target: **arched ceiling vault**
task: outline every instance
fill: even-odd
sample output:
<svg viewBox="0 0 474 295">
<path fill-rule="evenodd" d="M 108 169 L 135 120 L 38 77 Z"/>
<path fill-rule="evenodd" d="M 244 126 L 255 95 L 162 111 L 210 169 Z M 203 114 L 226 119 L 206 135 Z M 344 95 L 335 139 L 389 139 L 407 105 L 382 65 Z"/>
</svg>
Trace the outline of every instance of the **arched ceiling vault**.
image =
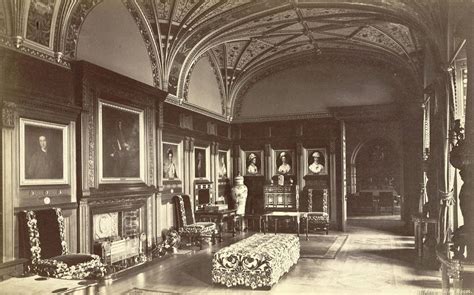
<svg viewBox="0 0 474 295">
<path fill-rule="evenodd" d="M 287 57 L 298 56 L 323 55 L 336 52 L 367 55 L 376 54 L 384 56 L 386 60 L 395 61 L 410 72 L 412 77 L 421 82 L 423 54 L 427 44 L 436 44 L 437 30 L 437 5 L 421 6 L 410 1 L 396 0 L 387 1 L 377 0 L 366 1 L 276 0 L 202 1 L 194 0 L 122 0 L 128 9 L 141 17 L 136 21 L 143 22 L 157 45 L 157 61 L 163 70 L 163 86 L 167 91 L 180 97 L 186 98 L 186 89 L 194 63 L 204 54 L 211 56 L 220 72 L 219 79 L 223 83 L 221 92 L 226 105 L 226 116 L 231 116 L 239 96 L 239 92 L 247 81 L 256 81 L 251 75 L 257 75 L 257 69 L 266 69 L 270 66 L 278 67 L 279 61 Z"/>
<path fill-rule="evenodd" d="M 186 100 L 187 86 L 193 66 L 202 55 L 207 55 L 213 63 L 220 81 L 226 115 L 231 118 L 235 103 L 248 81 L 256 81 L 259 71 L 271 71 L 271 67 L 279 67 L 281 61 L 294 57 L 323 56 L 334 54 L 345 55 L 377 55 L 392 63 L 397 63 L 420 83 L 423 70 L 423 54 L 428 49 L 440 62 L 444 34 L 441 1 L 383 0 L 218 0 L 121 0 L 136 22 L 147 49 L 152 67 L 154 85 Z M 79 32 L 86 15 L 103 0 L 35 0 L 25 1 L 8 0 L 0 2 L 0 45 L 14 48 L 64 66 L 69 66 L 69 61 L 74 60 Z"/>
</svg>

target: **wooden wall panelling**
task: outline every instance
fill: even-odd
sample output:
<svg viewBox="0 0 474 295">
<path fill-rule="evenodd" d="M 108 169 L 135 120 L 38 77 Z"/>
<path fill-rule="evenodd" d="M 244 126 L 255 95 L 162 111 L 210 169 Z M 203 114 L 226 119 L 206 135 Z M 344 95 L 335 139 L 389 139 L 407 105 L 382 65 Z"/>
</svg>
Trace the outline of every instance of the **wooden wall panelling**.
<svg viewBox="0 0 474 295">
<path fill-rule="evenodd" d="M 16 138 L 15 121 L 16 123 L 18 115 L 16 111 L 16 105 L 12 103 L 3 102 L 2 107 L 2 159 L 2 214 L 1 218 L 2 226 L 2 262 L 6 262 L 14 260 L 17 255 L 15 255 L 15 231 L 16 225 L 14 213 L 14 209 L 18 201 L 18 176 L 18 169 L 17 162 L 19 147 Z"/>
<path fill-rule="evenodd" d="M 75 104 L 74 87 L 74 73 L 69 69 L 57 66 L 17 52 L 0 47 L 0 78 L 0 91 L 4 93 L 14 94 L 15 100 L 21 97 L 28 99 L 34 98 L 36 100 L 40 100 L 58 105 L 67 105 L 71 106 Z M 8 95 L 7 96 L 10 100 L 12 96 Z"/>
<path fill-rule="evenodd" d="M 166 93 L 160 90 L 104 69 L 86 62 L 77 62 L 73 68 L 78 78 L 77 93 L 77 100 L 83 110 L 81 117 L 82 165 L 82 178 L 80 207 L 81 251 L 90 251 L 91 243 L 90 237 L 91 233 L 92 211 L 97 202 L 113 201 L 120 203 L 132 196 L 136 198 L 147 198 L 144 202 L 143 214 L 148 215 L 145 232 L 148 237 L 148 248 L 155 241 L 158 233 L 158 220 L 155 202 L 159 201 L 155 195 L 159 190 L 158 165 L 158 154 L 161 144 L 162 108 Z M 143 137 L 141 150 L 144 154 L 140 161 L 140 178 L 132 179 L 126 181 L 109 178 L 108 183 L 99 179 L 100 156 L 99 148 L 102 143 L 97 140 L 97 133 L 101 122 L 98 121 L 99 109 L 99 100 L 124 109 L 137 110 L 137 114 L 143 114 L 143 127 L 140 131 Z M 110 196 L 115 196 L 111 200 Z"/>
</svg>

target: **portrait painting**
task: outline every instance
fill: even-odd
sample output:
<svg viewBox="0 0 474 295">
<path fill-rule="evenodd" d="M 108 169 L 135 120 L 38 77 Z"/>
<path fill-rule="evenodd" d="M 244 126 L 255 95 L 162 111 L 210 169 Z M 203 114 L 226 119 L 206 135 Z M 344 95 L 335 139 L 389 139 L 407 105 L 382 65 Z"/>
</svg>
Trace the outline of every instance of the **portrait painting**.
<svg viewBox="0 0 474 295">
<path fill-rule="evenodd" d="M 179 146 L 178 144 L 170 143 L 163 142 L 163 179 L 168 180 L 175 180 L 180 178 L 180 161 Z"/>
<path fill-rule="evenodd" d="M 227 151 L 219 151 L 218 156 L 218 174 L 219 178 L 228 178 L 228 161 L 227 157 L 228 153 Z"/>
<path fill-rule="evenodd" d="M 99 101 L 99 138 L 100 146 L 99 150 L 100 158 L 99 162 L 100 168 L 101 182 L 107 182 L 136 181 L 144 179 L 144 149 L 144 134 L 143 111 Z"/>
<path fill-rule="evenodd" d="M 263 173 L 263 152 L 261 151 L 246 151 L 245 154 L 245 159 L 246 157 L 245 164 L 246 162 L 245 171 L 245 175 L 249 176 L 262 175 Z"/>
<path fill-rule="evenodd" d="M 306 170 L 308 175 L 327 175 L 328 173 L 328 169 L 326 149 L 324 148 L 317 148 L 315 149 L 308 149 L 307 164 L 307 168 Z"/>
<path fill-rule="evenodd" d="M 195 161 L 195 178 L 205 178 L 206 176 L 206 171 L 207 167 L 206 160 L 207 162 L 206 155 L 206 150 L 205 148 L 201 148 L 195 147 L 194 151 Z"/>
<path fill-rule="evenodd" d="M 287 150 L 276 150 L 275 153 L 276 174 L 285 175 L 290 175 L 294 174 L 295 167 L 294 166 L 294 155 L 293 151 Z"/>
<path fill-rule="evenodd" d="M 68 126 L 64 125 L 20 118 L 20 185 L 27 185 L 68 184 L 68 172 L 69 137 Z"/>
</svg>

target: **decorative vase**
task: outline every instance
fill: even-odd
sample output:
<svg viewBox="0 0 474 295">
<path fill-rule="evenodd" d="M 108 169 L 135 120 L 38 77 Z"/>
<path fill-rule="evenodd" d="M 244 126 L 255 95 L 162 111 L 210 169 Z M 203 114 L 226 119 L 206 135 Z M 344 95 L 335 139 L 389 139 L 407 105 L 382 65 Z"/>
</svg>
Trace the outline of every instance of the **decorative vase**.
<svg viewBox="0 0 474 295">
<path fill-rule="evenodd" d="M 245 210 L 247 197 L 248 193 L 248 189 L 246 185 L 244 185 L 244 178 L 240 175 L 239 175 L 234 178 L 234 186 L 231 191 L 231 195 L 233 200 L 236 205 L 237 210 L 236 213 L 238 215 L 245 215 Z"/>
</svg>

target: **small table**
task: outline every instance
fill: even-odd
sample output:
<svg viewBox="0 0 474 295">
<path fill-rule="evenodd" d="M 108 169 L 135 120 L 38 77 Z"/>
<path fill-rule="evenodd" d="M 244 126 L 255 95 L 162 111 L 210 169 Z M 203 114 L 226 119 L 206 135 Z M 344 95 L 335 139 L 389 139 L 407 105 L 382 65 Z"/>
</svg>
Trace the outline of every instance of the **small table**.
<svg viewBox="0 0 474 295">
<path fill-rule="evenodd" d="M 235 238 L 235 223 L 236 213 L 237 209 L 223 209 L 225 210 L 213 211 L 199 210 L 195 211 L 195 215 L 196 221 L 211 221 L 215 222 L 218 226 L 219 232 L 219 241 L 222 242 L 222 235 L 224 219 L 231 220 L 232 224 L 232 233 Z"/>
<path fill-rule="evenodd" d="M 275 235 L 277 231 L 278 218 L 291 218 L 295 220 L 297 225 L 297 235 L 299 238 L 300 232 L 300 219 L 307 216 L 307 212 L 291 212 L 279 211 L 275 211 L 273 212 L 267 213 L 263 215 L 265 218 L 264 233 L 266 233 L 269 219 L 271 216 L 274 220 Z M 306 238 L 308 241 L 308 231 L 306 231 Z M 306 222 L 308 222 L 308 218 L 306 218 Z"/>
</svg>

